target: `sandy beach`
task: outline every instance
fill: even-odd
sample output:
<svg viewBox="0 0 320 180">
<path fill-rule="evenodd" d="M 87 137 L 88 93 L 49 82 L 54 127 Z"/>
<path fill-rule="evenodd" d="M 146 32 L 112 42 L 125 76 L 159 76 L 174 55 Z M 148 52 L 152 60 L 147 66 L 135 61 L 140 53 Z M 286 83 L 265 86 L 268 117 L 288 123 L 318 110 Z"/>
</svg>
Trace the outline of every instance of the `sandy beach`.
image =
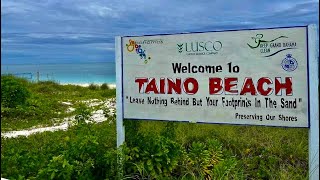
<svg viewBox="0 0 320 180">
<path fill-rule="evenodd" d="M 76 85 L 84 87 L 87 87 L 91 85 L 89 84 L 92 84 L 100 86 L 104 83 L 59 83 L 62 85 Z M 116 88 L 116 84 L 108 84 L 109 88 L 114 89 Z"/>
<path fill-rule="evenodd" d="M 32 134 L 39 133 L 47 131 L 52 131 L 50 132 L 61 130 L 67 130 L 75 121 L 75 116 L 70 116 L 72 117 L 68 117 L 64 118 L 62 123 L 47 127 L 36 127 L 22 130 L 3 132 L 1 132 L 1 136 L 7 138 L 14 138 L 20 136 L 28 136 Z M 116 102 L 115 98 L 110 98 L 102 101 L 97 99 L 93 99 L 84 101 L 81 102 L 85 103 L 88 107 L 102 106 L 100 107 L 102 108 L 104 107 L 109 109 L 108 117 L 109 115 L 109 117 L 114 115 L 116 107 Z M 103 110 L 104 109 L 99 109 L 92 112 L 90 119 L 93 122 L 99 123 L 108 120 L 103 111 Z M 74 105 L 70 102 L 61 102 L 61 104 L 68 105 L 69 107 L 67 111 L 71 112 L 75 110 L 75 108 L 71 107 Z M 85 122 L 90 123 L 90 120 Z"/>
</svg>

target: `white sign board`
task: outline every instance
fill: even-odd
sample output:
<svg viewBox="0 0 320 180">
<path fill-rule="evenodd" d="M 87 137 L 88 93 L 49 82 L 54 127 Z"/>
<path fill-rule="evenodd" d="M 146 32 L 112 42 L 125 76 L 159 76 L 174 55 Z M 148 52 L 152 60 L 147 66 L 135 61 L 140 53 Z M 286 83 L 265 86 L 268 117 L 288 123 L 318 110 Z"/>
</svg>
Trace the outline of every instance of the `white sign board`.
<svg viewBox="0 0 320 180">
<path fill-rule="evenodd" d="M 135 36 L 117 37 L 115 42 L 116 52 L 117 104 L 117 147 L 121 147 L 124 141 L 125 129 L 123 125 L 123 118 L 177 121 L 187 121 L 211 123 L 222 123 L 295 127 L 309 127 L 309 179 L 319 179 L 319 54 L 317 45 L 318 35 L 316 24 L 302 27 L 277 28 L 250 30 L 163 35 Z"/>
<path fill-rule="evenodd" d="M 308 52 L 307 27 L 293 27 L 286 28 L 197 33 L 125 37 L 121 37 L 121 55 L 123 118 L 134 119 L 142 119 L 212 123 L 242 124 L 276 126 L 297 127 L 309 127 L 308 114 L 309 105 L 308 92 Z"/>
</svg>

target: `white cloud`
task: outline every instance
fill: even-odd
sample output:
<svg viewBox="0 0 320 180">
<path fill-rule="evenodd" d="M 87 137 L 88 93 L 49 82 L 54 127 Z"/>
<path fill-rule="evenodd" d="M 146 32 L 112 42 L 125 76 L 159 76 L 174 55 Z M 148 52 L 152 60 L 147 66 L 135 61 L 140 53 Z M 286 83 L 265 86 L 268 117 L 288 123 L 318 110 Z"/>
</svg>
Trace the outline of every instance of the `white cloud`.
<svg viewBox="0 0 320 180">
<path fill-rule="evenodd" d="M 90 46 L 90 48 L 101 50 L 112 51 L 114 51 L 115 47 L 114 49 L 114 44 L 112 43 L 93 43 L 87 46 Z"/>
<path fill-rule="evenodd" d="M 216 0 L 212 1 L 202 0 L 179 0 L 175 1 L 167 0 L 155 0 L 151 1 L 143 0 L 50 0 L 1 0 L 2 28 L 2 39 L 1 43 L 5 45 L 4 51 L 8 51 L 18 49 L 22 49 L 31 54 L 39 54 L 39 59 L 47 59 L 46 51 L 55 54 L 56 59 L 69 59 L 73 52 L 77 59 L 81 55 L 91 53 L 100 57 L 114 56 L 114 36 L 119 35 L 137 35 L 217 30 L 250 28 L 272 26 L 286 26 L 294 24 L 306 24 L 313 23 L 318 24 L 319 4 L 319 0 L 270 0 L 266 1 L 246 0 L 241 1 L 235 0 Z M 67 52 L 68 57 L 63 58 Z M 21 56 L 22 61 L 25 58 Z"/>
<path fill-rule="evenodd" d="M 94 3 L 88 5 L 86 4 L 81 4 L 83 5 L 78 8 L 81 10 L 83 10 L 92 15 L 103 17 L 110 17 L 115 18 L 119 17 L 119 14 L 114 8 L 103 5 L 98 4 Z"/>
<path fill-rule="evenodd" d="M 20 14 L 29 12 L 35 9 L 35 7 L 29 4 L 23 3 L 24 2 L 10 1 L 1 1 L 1 14 Z"/>
<path fill-rule="evenodd" d="M 275 13 L 280 12 L 289 11 L 294 9 L 299 11 L 300 12 L 307 12 L 314 11 L 317 7 L 315 6 L 319 5 L 319 1 L 315 1 L 314 0 L 310 1 L 290 1 L 284 2 L 286 1 L 282 1 L 275 3 L 273 3 L 269 4 L 269 12 Z"/>
</svg>

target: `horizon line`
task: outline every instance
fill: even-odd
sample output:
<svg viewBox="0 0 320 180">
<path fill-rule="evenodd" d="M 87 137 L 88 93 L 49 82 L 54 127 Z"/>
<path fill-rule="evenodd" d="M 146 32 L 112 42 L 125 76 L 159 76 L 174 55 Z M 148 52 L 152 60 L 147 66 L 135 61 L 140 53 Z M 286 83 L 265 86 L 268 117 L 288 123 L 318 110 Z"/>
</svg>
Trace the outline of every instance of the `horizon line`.
<svg viewBox="0 0 320 180">
<path fill-rule="evenodd" d="M 43 65 L 58 64 L 91 64 L 106 63 L 115 63 L 115 61 L 107 61 L 105 62 L 79 62 L 71 63 L 73 62 L 59 63 L 25 63 L 9 64 L 5 64 L 1 63 L 1 67 L 3 65 Z"/>
</svg>

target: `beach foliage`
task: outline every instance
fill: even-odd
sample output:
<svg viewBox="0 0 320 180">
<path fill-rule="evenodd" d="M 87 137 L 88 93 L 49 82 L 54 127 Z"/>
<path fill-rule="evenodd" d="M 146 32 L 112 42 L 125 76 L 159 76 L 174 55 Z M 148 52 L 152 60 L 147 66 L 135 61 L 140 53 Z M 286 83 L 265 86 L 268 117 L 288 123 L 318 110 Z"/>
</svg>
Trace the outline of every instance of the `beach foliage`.
<svg viewBox="0 0 320 180">
<path fill-rule="evenodd" d="M 67 131 L 45 132 L 40 134 L 30 135 L 28 138 L 24 137 L 9 139 L 2 139 L 1 164 L 1 176 L 10 179 L 17 179 L 20 177 L 25 177 L 22 179 L 101 179 L 101 177 L 115 177 L 116 156 L 115 145 L 115 139 L 116 135 L 114 129 L 116 125 L 105 122 L 106 123 L 94 124 L 79 124 L 72 127 Z"/>
<path fill-rule="evenodd" d="M 305 129 L 295 129 L 217 125 L 193 124 L 192 129 L 187 127 L 191 124 L 175 122 L 176 138 L 170 138 L 163 133 L 171 126 L 164 122 L 149 122 L 133 120 L 126 120 L 126 136 L 133 138 L 128 138 L 123 146 L 124 159 L 123 178 L 132 179 L 280 179 L 308 179 L 308 145 L 307 138 L 308 134 Z M 2 177 L 13 179 L 23 178 L 21 179 L 114 179 L 117 174 L 117 157 L 115 124 L 105 121 L 101 123 L 79 124 L 72 127 L 66 131 L 48 132 L 10 139 L 2 138 L 1 165 L 1 171 Z"/>
<path fill-rule="evenodd" d="M 104 83 L 99 87 L 103 90 L 108 90 L 109 89 L 109 85 L 106 83 Z"/>
<path fill-rule="evenodd" d="M 84 124 L 88 121 L 92 122 L 91 121 L 91 117 L 92 113 L 91 107 L 90 109 L 86 104 L 82 103 L 79 103 L 76 108 L 75 111 L 76 115 L 75 116 L 76 124 Z"/>
<path fill-rule="evenodd" d="M 122 179 L 179 179 L 183 180 L 196 179 L 275 179 L 308 179 L 308 129 L 302 128 L 284 128 L 249 126 L 222 125 L 156 121 L 124 120 L 125 132 L 125 143 L 121 148 L 121 153 L 116 147 L 116 130 L 115 115 L 110 115 L 110 109 L 100 107 L 108 120 L 100 123 L 88 123 L 95 108 L 88 105 L 87 101 L 95 99 L 95 101 L 104 100 L 115 96 L 115 90 L 100 88 L 93 90 L 88 87 L 84 87 L 72 85 L 61 85 L 55 82 L 29 82 L 11 77 L 6 77 L 20 85 L 29 92 L 25 102 L 14 107 L 5 106 L 1 100 L 1 131 L 29 128 L 35 125 L 44 126 L 54 122 L 52 120 L 71 116 L 75 117 L 76 123 L 65 131 L 46 132 L 34 134 L 27 137 L 21 136 L 14 138 L 1 138 L 1 177 L 9 179 L 114 179 L 122 174 Z M 120 173 L 116 157 L 122 153 L 123 157 L 123 172 Z M 66 111 L 72 107 L 75 111 Z"/>
<path fill-rule="evenodd" d="M 10 75 L 5 75 L 7 76 L 1 76 L 1 106 L 5 107 L 14 108 L 18 106 L 19 105 L 25 105 L 28 97 L 30 96 L 30 92 L 29 91 L 26 87 L 27 82 L 24 79 L 15 77 Z"/>
<path fill-rule="evenodd" d="M 91 90 L 98 90 L 99 89 L 99 85 L 98 85 L 91 83 L 88 88 Z"/>
<path fill-rule="evenodd" d="M 49 126 L 62 121 L 66 118 L 77 114 L 79 112 L 72 112 L 67 110 L 72 106 L 62 103 L 67 102 L 73 106 L 77 106 L 83 102 L 92 99 L 97 99 L 102 101 L 115 96 L 115 89 L 103 89 L 99 88 L 96 90 L 90 90 L 89 88 L 75 85 L 60 85 L 59 83 L 52 81 L 47 81 L 31 82 L 21 78 L 9 75 L 1 75 L 1 130 L 4 131 L 24 129 L 36 126 Z"/>
</svg>

